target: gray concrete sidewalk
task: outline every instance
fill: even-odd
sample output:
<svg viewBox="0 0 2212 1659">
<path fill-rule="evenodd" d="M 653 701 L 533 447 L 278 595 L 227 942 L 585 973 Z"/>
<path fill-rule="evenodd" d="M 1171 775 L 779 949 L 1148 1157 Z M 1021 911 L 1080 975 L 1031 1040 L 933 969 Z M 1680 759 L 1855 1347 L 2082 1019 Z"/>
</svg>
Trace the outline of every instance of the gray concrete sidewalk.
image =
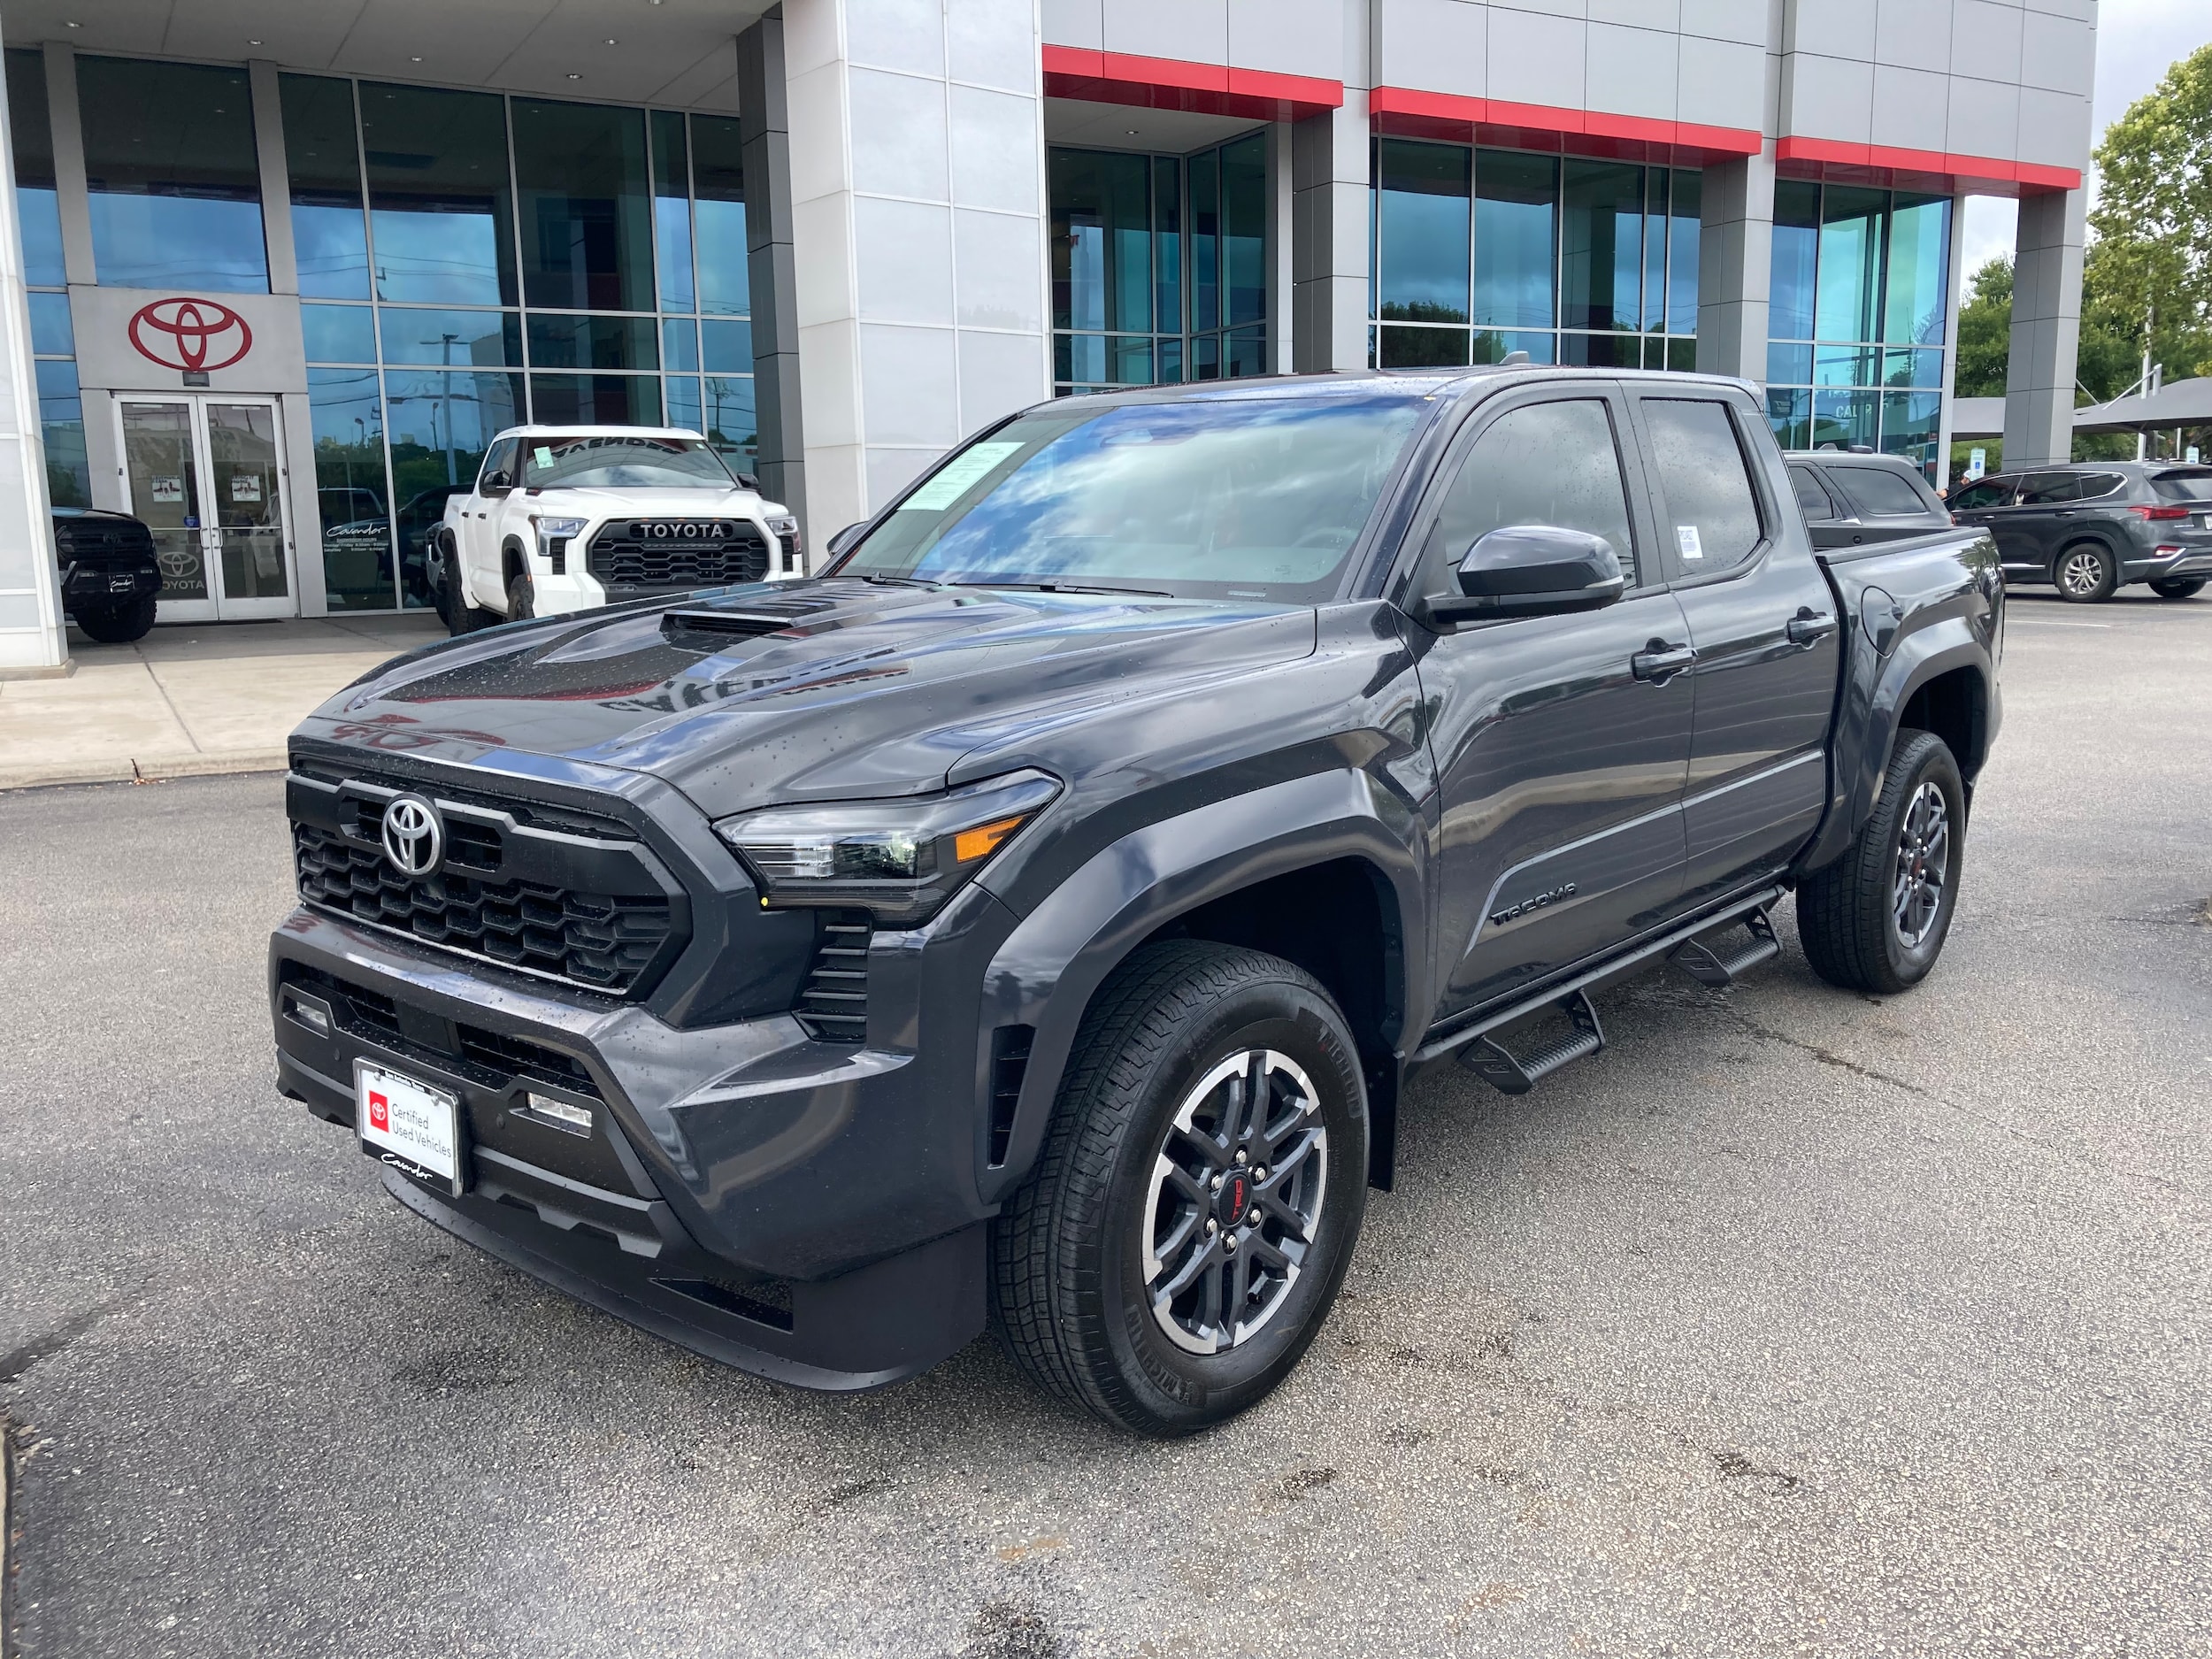
<svg viewBox="0 0 2212 1659">
<path fill-rule="evenodd" d="M 65 678 L 0 681 L 0 788 L 280 769 L 288 733 L 321 701 L 383 660 L 443 634 L 442 625 L 428 612 L 160 626 L 134 645 L 100 645 L 71 632 L 75 672 Z"/>
</svg>

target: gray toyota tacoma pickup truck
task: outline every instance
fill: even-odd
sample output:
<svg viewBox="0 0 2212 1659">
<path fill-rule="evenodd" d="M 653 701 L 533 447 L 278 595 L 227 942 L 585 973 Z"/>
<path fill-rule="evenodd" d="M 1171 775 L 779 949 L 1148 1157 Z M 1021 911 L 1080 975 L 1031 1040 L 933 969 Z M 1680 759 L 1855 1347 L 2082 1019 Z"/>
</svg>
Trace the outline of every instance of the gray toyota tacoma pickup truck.
<svg viewBox="0 0 2212 1659">
<path fill-rule="evenodd" d="M 1287 1374 L 1324 1320 L 1357 1240 L 1369 1190 L 1391 1185 L 1399 1103 L 1423 1070 L 1454 1064 L 1513 1094 L 1603 1047 L 1603 988 L 1663 965 L 1723 985 L 1777 954 L 1773 910 L 1791 893 L 1811 965 L 1834 985 L 1893 994 L 1930 972 L 1953 921 L 1975 780 L 1998 727 L 2003 586 L 1993 543 L 1968 528 L 1816 557 L 1751 388 L 1730 380 L 1509 366 L 1141 389 L 1040 405 L 979 434 L 835 544 L 822 575 L 515 623 L 391 661 L 327 702 L 292 737 L 288 791 L 300 904 L 273 936 L 268 974 L 281 1088 L 379 1160 L 390 1194 L 435 1225 L 604 1310 L 701 1353 L 789 1384 L 851 1390 L 910 1378 L 991 1328 L 1041 1386 L 1135 1432 L 1179 1434 L 1248 1407 Z"/>
</svg>

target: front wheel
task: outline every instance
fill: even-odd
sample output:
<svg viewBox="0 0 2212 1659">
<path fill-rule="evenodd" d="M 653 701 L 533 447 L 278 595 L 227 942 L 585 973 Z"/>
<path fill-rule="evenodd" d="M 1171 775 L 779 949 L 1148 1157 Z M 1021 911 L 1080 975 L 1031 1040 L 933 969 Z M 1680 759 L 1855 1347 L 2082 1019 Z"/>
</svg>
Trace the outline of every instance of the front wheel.
<svg viewBox="0 0 2212 1659">
<path fill-rule="evenodd" d="M 1296 966 L 1256 951 L 1197 941 L 1169 941 L 1141 949 L 1101 988 L 1080 1026 L 1036 1170 L 993 1228 L 995 1325 L 1010 1354 L 1042 1388 L 1127 1431 L 1156 1437 L 1187 1434 L 1225 1419 L 1263 1398 L 1295 1365 L 1333 1303 L 1364 1216 L 1367 1108 L 1356 1045 L 1329 994 Z"/>
<path fill-rule="evenodd" d="M 2154 580 L 2149 584 L 2154 593 L 2163 598 L 2179 600 L 2193 598 L 2206 587 L 2208 579 L 2202 577 Z"/>
<path fill-rule="evenodd" d="M 449 548 L 444 567 L 442 587 L 443 601 L 440 610 L 450 634 L 457 637 L 496 625 L 501 619 L 497 614 L 472 604 L 469 599 L 463 578 L 460 558 Z"/>
<path fill-rule="evenodd" d="M 78 626 L 90 639 L 100 643 L 128 643 L 141 639 L 150 631 L 156 619 L 157 595 L 147 593 L 114 604 L 85 606 L 72 611 Z"/>
<path fill-rule="evenodd" d="M 2065 549 L 2059 558 L 2055 579 L 2061 597 L 2070 603 L 2098 603 L 2110 598 L 2117 586 L 2117 564 L 2110 551 L 2097 543 L 2079 543 Z"/>
<path fill-rule="evenodd" d="M 1932 732 L 1901 730 L 1878 803 L 1843 858 L 1810 877 L 1796 894 L 1800 939 L 1815 972 L 1832 985 L 1867 992 L 1894 994 L 1920 982 L 1939 956 L 1955 907 L 1963 848 L 1964 789 L 1956 762 L 1944 741 Z"/>
</svg>

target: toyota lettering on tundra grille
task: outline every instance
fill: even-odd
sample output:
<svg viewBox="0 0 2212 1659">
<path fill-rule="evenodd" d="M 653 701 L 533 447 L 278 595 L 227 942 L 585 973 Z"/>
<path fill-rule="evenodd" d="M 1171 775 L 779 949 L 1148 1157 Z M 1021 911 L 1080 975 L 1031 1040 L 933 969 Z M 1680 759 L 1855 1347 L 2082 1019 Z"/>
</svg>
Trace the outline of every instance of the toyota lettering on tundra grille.
<svg viewBox="0 0 2212 1659">
<path fill-rule="evenodd" d="M 706 520 L 618 519 L 603 526 L 591 541 L 588 556 L 588 572 L 611 588 L 695 588 L 760 581 L 770 573 L 770 545 L 750 521 L 727 518 Z"/>
</svg>

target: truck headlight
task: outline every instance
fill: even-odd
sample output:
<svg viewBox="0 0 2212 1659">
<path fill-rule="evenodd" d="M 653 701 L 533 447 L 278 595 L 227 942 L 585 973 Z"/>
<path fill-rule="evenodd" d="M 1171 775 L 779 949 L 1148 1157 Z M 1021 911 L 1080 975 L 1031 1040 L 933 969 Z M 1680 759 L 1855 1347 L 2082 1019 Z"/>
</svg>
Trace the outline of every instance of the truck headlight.
<svg viewBox="0 0 2212 1659">
<path fill-rule="evenodd" d="M 765 519 L 766 526 L 778 541 L 781 550 L 780 569 L 787 573 L 803 570 L 803 551 L 798 520 L 790 513 L 769 514 Z"/>
<path fill-rule="evenodd" d="M 822 803 L 762 809 L 720 821 L 715 826 L 762 883 L 764 908 L 846 907 L 866 909 L 880 922 L 910 927 L 929 918 L 1060 792 L 1060 781 L 1040 771 L 1025 770 L 930 796 L 913 799 Z"/>
<path fill-rule="evenodd" d="M 549 563 L 553 574 L 565 574 L 568 541 L 584 531 L 588 520 L 580 518 L 534 517 L 532 520 L 536 531 L 538 553 Z"/>
</svg>

